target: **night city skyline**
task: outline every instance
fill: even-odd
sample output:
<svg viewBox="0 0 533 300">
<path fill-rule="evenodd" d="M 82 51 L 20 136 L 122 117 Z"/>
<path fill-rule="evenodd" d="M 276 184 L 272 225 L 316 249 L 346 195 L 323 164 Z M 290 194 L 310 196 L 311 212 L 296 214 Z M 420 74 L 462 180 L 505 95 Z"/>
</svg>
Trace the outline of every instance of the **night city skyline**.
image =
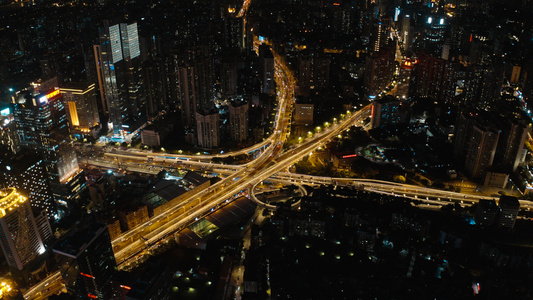
<svg viewBox="0 0 533 300">
<path fill-rule="evenodd" d="M 474 299 L 533 299 L 533 136 L 533 25 L 531 0 L 145 0 L 122 1 L 98 0 L 0 0 L 0 247 L 0 299 Z"/>
</svg>

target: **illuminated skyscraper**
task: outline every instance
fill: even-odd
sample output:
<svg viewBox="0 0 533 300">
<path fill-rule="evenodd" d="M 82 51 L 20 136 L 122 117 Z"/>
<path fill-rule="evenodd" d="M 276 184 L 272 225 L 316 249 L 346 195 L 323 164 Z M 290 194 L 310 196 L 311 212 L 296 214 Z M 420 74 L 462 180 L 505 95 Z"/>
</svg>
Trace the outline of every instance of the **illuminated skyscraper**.
<svg viewBox="0 0 533 300">
<path fill-rule="evenodd" d="M 379 6 L 379 14 L 373 22 L 373 26 L 370 37 L 370 40 L 372 48 L 372 52 L 380 52 L 383 48 L 387 46 L 390 36 L 391 25 L 392 21 L 391 17 L 390 17 L 385 14 L 385 10 L 384 6 Z"/>
<path fill-rule="evenodd" d="M 0 163 L 0 182 L 3 182 L 4 188 L 11 187 L 15 187 L 18 191 L 23 192 L 28 199 L 32 207 L 46 210 L 49 219 L 55 212 L 55 207 L 45 166 L 43 159 L 39 156 L 25 151 L 22 151 L 3 160 Z M 2 188 L 2 184 L 0 184 L 0 188 Z"/>
<path fill-rule="evenodd" d="M 71 129 L 71 133 L 87 134 L 92 132 L 94 137 L 100 128 L 101 128 L 95 94 L 95 84 L 79 84 L 69 84 L 60 89 L 63 96 Z"/>
<path fill-rule="evenodd" d="M 16 125 L 16 130 L 21 147 L 33 151 L 42 156 L 45 170 L 48 176 L 53 196 L 57 206 L 59 217 L 70 208 L 70 201 L 78 199 L 85 186 L 83 179 L 82 172 L 79 168 L 76 154 L 70 141 L 67 118 L 60 90 L 54 89 L 44 93 L 35 93 L 35 89 L 27 89 L 17 93 L 12 99 L 14 107 L 14 121 Z"/>
<path fill-rule="evenodd" d="M 29 202 L 26 197 L 18 193 L 15 188 L 8 188 L 0 191 L 0 243 L 1 247 L 9 266 L 22 270 L 28 264 L 40 254 L 44 253 L 45 249 L 38 230 Z"/>
<path fill-rule="evenodd" d="M 142 65 L 137 27 L 136 23 L 128 24 L 122 23 L 110 26 L 109 21 L 105 21 L 100 29 L 99 44 L 94 46 L 94 51 L 102 105 L 104 112 L 108 114 L 110 127 L 115 135 L 121 135 L 135 131 L 145 117 L 146 98 L 144 94 L 142 74 Z"/>
<path fill-rule="evenodd" d="M 16 128 L 15 124 L 13 121 L 13 110 L 10 106 L 6 105 L 0 104 L 0 148 L 11 152 L 16 153 L 19 149 L 18 141 L 16 138 L 15 130 Z"/>
</svg>

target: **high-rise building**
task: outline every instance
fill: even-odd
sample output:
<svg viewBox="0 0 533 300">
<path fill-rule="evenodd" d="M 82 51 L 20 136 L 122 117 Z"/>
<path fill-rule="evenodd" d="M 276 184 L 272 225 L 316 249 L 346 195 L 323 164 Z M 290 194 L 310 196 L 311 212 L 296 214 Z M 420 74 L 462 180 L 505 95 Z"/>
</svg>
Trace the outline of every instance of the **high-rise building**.
<svg viewBox="0 0 533 300">
<path fill-rule="evenodd" d="M 243 22 L 243 18 L 239 18 L 235 16 L 227 16 L 224 20 L 224 46 L 228 49 L 241 49 L 243 46 L 243 29 L 244 25 Z"/>
<path fill-rule="evenodd" d="M 59 218 L 66 214 L 71 206 L 69 202 L 79 198 L 85 187 L 84 178 L 78 164 L 76 153 L 70 141 L 67 118 L 62 99 L 62 94 L 58 88 L 47 92 L 41 85 L 40 90 L 46 92 L 37 94 L 34 89 L 27 89 L 17 93 L 12 99 L 14 110 L 17 134 L 21 147 L 33 151 L 42 156 L 46 173 L 47 173 L 56 207 L 56 212 Z"/>
<path fill-rule="evenodd" d="M 26 197 L 18 193 L 17 188 L 7 188 L 0 191 L 0 244 L 7 262 L 9 266 L 21 270 L 39 255 L 44 253 L 45 249 L 38 230 L 29 202 Z"/>
<path fill-rule="evenodd" d="M 262 92 L 270 95 L 274 95 L 276 90 L 275 77 L 274 79 L 275 73 L 274 58 L 272 53 L 269 48 L 265 45 L 261 45 L 259 48 L 259 56 L 262 62 L 262 77 L 263 79 Z"/>
<path fill-rule="evenodd" d="M 52 196 L 51 189 L 47 174 L 45 170 L 46 168 L 42 158 L 37 155 L 26 151 L 23 151 L 4 159 L 0 163 L 0 182 L 5 184 L 4 188 L 10 187 L 14 187 L 19 191 L 24 193 L 28 199 L 32 207 L 46 210 L 48 218 L 52 219 L 55 212 L 54 200 Z"/>
<path fill-rule="evenodd" d="M 417 48 L 425 52 L 426 53 L 430 53 L 435 56 L 441 56 L 446 39 L 449 26 L 449 22 L 444 15 L 434 14 L 425 17 L 425 21 L 421 29 L 421 38 L 417 39 L 418 43 Z"/>
<path fill-rule="evenodd" d="M 526 120 L 521 120 L 511 116 L 503 117 L 501 115 L 487 114 L 480 112 L 470 112 L 464 111 L 459 114 L 455 127 L 456 129 L 454 140 L 454 156 L 460 163 L 464 163 L 465 171 L 474 178 L 480 177 L 484 176 L 486 171 L 490 168 L 498 173 L 507 174 L 514 172 L 525 157 L 524 144 L 528 134 L 531 129 Z"/>
<path fill-rule="evenodd" d="M 185 51 L 184 58 L 179 59 L 176 63 L 178 76 L 177 75 L 179 96 L 181 102 L 182 122 L 185 127 L 191 128 L 196 125 L 195 116 L 198 111 L 206 110 L 210 110 L 214 108 L 213 71 L 213 65 L 212 58 L 205 49 L 197 48 L 199 49 L 189 49 Z"/>
<path fill-rule="evenodd" d="M 528 135 L 531 131 L 531 126 L 526 122 L 515 119 L 507 119 L 505 126 L 502 131 L 498 148 L 498 158 L 501 159 L 498 163 L 502 170 L 509 172 L 515 172 L 519 164 L 525 160 L 525 142 Z"/>
<path fill-rule="evenodd" d="M 74 83 L 70 83 L 60 88 L 66 106 L 68 119 L 70 124 L 71 133 L 84 135 L 90 133 L 95 136 L 101 127 L 95 92 L 95 84 Z"/>
<path fill-rule="evenodd" d="M 323 90 L 329 88 L 330 68 L 331 60 L 327 57 L 317 55 L 319 54 L 311 53 L 313 54 L 300 56 L 298 78 L 298 89 L 300 94 L 307 96 L 313 91 Z"/>
<path fill-rule="evenodd" d="M 232 102 L 229 106 L 229 116 L 230 134 L 232 141 L 237 142 L 245 142 L 248 138 L 248 103 L 244 102 Z"/>
<path fill-rule="evenodd" d="M 421 97 L 427 97 L 437 101 L 451 101 L 455 95 L 457 83 L 457 72 L 459 67 L 458 63 L 445 60 L 423 53 L 419 53 L 411 76 L 410 93 L 411 95 Z"/>
<path fill-rule="evenodd" d="M 464 87 L 461 94 L 464 98 L 465 103 L 483 109 L 490 110 L 494 109 L 494 105 L 501 97 L 500 92 L 503 81 L 503 76 L 497 76 L 497 72 L 492 66 L 470 65 L 465 71 L 464 78 L 457 78 L 458 82 L 461 79 L 464 83 Z"/>
<path fill-rule="evenodd" d="M 221 88 L 223 95 L 227 97 L 232 97 L 236 95 L 237 91 L 237 79 L 238 77 L 237 62 L 235 58 L 230 58 L 228 59 L 224 59 L 221 64 L 221 77 L 220 75 Z"/>
<path fill-rule="evenodd" d="M 178 68 L 178 74 L 179 90 L 181 103 L 181 107 L 182 121 L 184 126 L 190 128 L 195 125 L 195 118 L 197 105 L 197 101 L 196 97 L 195 68 L 191 66 L 182 66 Z"/>
<path fill-rule="evenodd" d="M 220 146 L 220 123 L 220 116 L 218 111 L 215 110 L 211 111 L 198 112 L 196 113 L 197 131 L 198 142 L 197 143 L 198 146 L 204 148 L 216 148 Z"/>
<path fill-rule="evenodd" d="M 99 44 L 94 46 L 94 53 L 101 98 L 103 109 L 109 116 L 109 125 L 115 135 L 122 135 L 135 131 L 146 117 L 146 98 L 144 94 L 142 62 L 137 27 L 137 23 L 128 24 L 124 23 L 110 25 L 108 21 L 104 21 L 103 25 L 100 29 Z"/>
<path fill-rule="evenodd" d="M 484 199 L 480 199 L 476 208 L 475 215 L 475 221 L 477 225 L 482 226 L 489 226 L 493 224 L 496 219 L 497 214 L 499 210 L 495 200 L 491 199 L 490 200 Z"/>
<path fill-rule="evenodd" d="M 13 153 L 16 153 L 19 149 L 18 139 L 16 137 L 16 126 L 14 121 L 13 123 L 14 118 L 13 111 L 12 107 L 8 105 L 4 105 L 0 104 L 0 148 Z"/>
<path fill-rule="evenodd" d="M 112 287 L 111 278 L 117 267 L 108 230 L 105 224 L 96 223 L 80 228 L 72 229 L 65 238 L 57 243 L 53 250 L 56 255 L 56 259 L 61 266 L 61 274 L 68 290 L 84 299 L 112 299 Z"/>
<path fill-rule="evenodd" d="M 303 125 L 308 126 L 313 124 L 314 110 L 314 105 L 312 104 L 303 104 L 299 103 L 301 104 L 295 104 L 295 109 L 294 113 L 295 125 Z"/>
<path fill-rule="evenodd" d="M 403 43 L 403 47 L 406 51 L 410 50 L 412 43 L 413 38 L 412 34 L 411 25 L 411 19 L 410 15 L 406 14 L 403 17 L 401 27 L 400 37 L 399 37 L 401 42 Z"/>
<path fill-rule="evenodd" d="M 365 86 L 369 95 L 377 96 L 389 85 L 393 78 L 396 66 L 395 61 L 395 52 L 393 47 L 390 47 L 383 49 L 379 52 L 374 52 L 371 56 L 367 57 L 365 64 L 367 64 L 365 68 L 366 72 L 364 80 Z"/>
<path fill-rule="evenodd" d="M 389 38 L 390 29 L 391 25 L 391 18 L 384 16 L 379 16 L 374 22 L 374 27 L 372 31 L 371 39 L 372 47 L 373 52 L 380 52 L 383 48 L 387 46 L 387 42 Z"/>
<path fill-rule="evenodd" d="M 478 123 L 479 124 L 473 124 L 471 131 L 471 135 L 469 139 L 468 145 L 465 149 L 465 164 L 464 162 L 465 171 L 473 178 L 479 178 L 484 176 L 486 171 L 492 166 L 500 133 L 498 130 Z"/>
<path fill-rule="evenodd" d="M 519 201 L 517 197 L 511 196 L 501 195 L 499 202 L 499 213 L 497 219 L 497 223 L 498 227 L 504 227 L 510 229 L 514 227 L 518 213 L 520 209 L 520 205 Z"/>
<path fill-rule="evenodd" d="M 388 126 L 398 124 L 401 122 L 402 118 L 401 106 L 402 102 L 398 100 L 391 96 L 389 96 L 376 100 L 372 102 L 372 121 L 371 119 L 372 128 L 378 128 L 384 126 Z"/>
</svg>

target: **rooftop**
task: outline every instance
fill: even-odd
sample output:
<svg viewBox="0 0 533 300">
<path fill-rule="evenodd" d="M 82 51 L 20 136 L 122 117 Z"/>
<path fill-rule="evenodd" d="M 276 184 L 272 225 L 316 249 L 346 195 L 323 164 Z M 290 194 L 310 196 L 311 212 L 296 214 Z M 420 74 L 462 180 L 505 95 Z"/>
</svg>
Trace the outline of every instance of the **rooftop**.
<svg viewBox="0 0 533 300">
<path fill-rule="evenodd" d="M 4 190 L 0 190 L 0 218 L 5 216 L 8 212 L 18 207 L 27 200 L 27 198 L 17 192 L 16 188 L 11 187 Z"/>
<path fill-rule="evenodd" d="M 65 238 L 57 242 L 54 246 L 54 252 L 57 253 L 74 258 L 76 258 L 105 230 L 107 230 L 107 225 L 100 223 L 93 223 L 88 225 L 72 228 L 67 234 Z"/>
</svg>

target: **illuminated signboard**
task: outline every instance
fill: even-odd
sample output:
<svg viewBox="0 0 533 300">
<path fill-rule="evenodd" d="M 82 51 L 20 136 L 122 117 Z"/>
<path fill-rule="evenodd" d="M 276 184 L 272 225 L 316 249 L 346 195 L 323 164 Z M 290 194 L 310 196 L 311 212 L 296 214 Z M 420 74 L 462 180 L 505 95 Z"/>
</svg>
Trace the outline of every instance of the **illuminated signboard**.
<svg viewBox="0 0 533 300">
<path fill-rule="evenodd" d="M 351 158 L 359 156 L 356 154 L 349 154 L 351 155 L 346 155 L 342 156 L 343 160 L 345 158 Z"/>
<path fill-rule="evenodd" d="M 44 103 L 48 102 L 48 100 L 47 96 L 41 96 L 39 99 L 39 101 L 41 104 Z"/>
<path fill-rule="evenodd" d="M 60 94 L 60 90 L 58 89 L 59 90 L 55 90 L 47 94 L 46 93 L 46 98 L 49 99 L 50 99 Z"/>
<path fill-rule="evenodd" d="M 0 114 L 2 116 L 6 116 L 10 114 L 10 109 L 8 108 L 6 108 L 2 110 L 1 109 Z"/>
</svg>

